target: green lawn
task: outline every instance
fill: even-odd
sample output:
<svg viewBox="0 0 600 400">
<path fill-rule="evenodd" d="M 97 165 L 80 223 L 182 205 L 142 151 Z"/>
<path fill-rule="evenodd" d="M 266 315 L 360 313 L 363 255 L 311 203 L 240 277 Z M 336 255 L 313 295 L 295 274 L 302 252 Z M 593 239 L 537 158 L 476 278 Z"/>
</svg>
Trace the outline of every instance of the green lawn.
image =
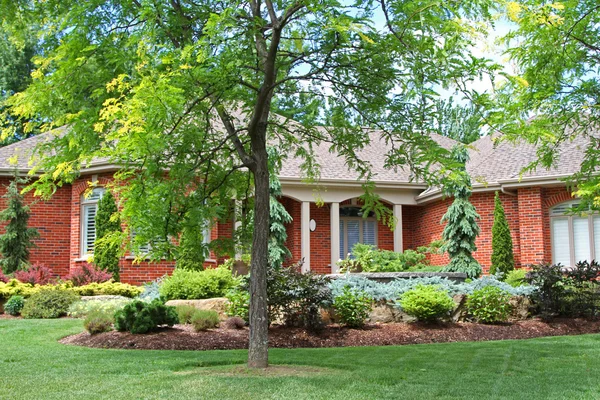
<svg viewBox="0 0 600 400">
<path fill-rule="evenodd" d="M 214 374 L 230 367 L 225 365 L 245 362 L 245 351 L 136 351 L 88 349 L 62 345 L 56 342 L 60 337 L 81 331 L 81 321 L 64 319 L 60 320 L 0 320 L 0 399 L 293 399 L 326 399 L 473 398 L 558 399 L 600 398 L 600 335 L 546 338 L 533 340 L 380 347 L 282 350 L 274 349 L 271 353 L 271 363 L 319 367 L 325 369 L 318 374 L 274 377 Z"/>
</svg>

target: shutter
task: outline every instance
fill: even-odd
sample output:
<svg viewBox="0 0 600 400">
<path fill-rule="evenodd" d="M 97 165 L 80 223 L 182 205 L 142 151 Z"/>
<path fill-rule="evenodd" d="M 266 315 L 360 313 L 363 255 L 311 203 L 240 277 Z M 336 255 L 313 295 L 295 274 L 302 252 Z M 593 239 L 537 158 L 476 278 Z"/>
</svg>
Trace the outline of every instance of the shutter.
<svg viewBox="0 0 600 400">
<path fill-rule="evenodd" d="M 593 220 L 594 242 L 595 255 L 595 259 L 598 260 L 600 257 L 600 217 L 594 217 Z"/>
<path fill-rule="evenodd" d="M 353 219 L 346 221 L 347 229 L 347 246 L 346 252 L 351 253 L 353 248 L 356 243 L 360 243 L 360 221 Z"/>
<path fill-rule="evenodd" d="M 95 238 L 96 240 L 96 235 L 95 218 L 97 210 L 97 204 L 84 206 L 84 214 L 83 237 L 83 251 L 84 255 L 93 253 Z"/>
<path fill-rule="evenodd" d="M 376 233 L 377 221 L 371 220 L 364 220 L 363 223 L 363 243 L 375 246 L 376 244 Z"/>
<path fill-rule="evenodd" d="M 570 255 L 569 232 L 568 218 L 554 218 L 552 221 L 552 240 L 554 259 L 554 264 L 561 264 L 565 266 L 570 266 Z"/>
<path fill-rule="evenodd" d="M 574 248 L 575 262 L 584 261 L 589 261 L 591 258 L 590 244 L 589 227 L 589 222 L 588 218 L 583 218 L 573 217 L 573 230 Z"/>
<path fill-rule="evenodd" d="M 341 259 L 345 259 L 347 254 L 344 247 L 345 237 L 346 237 L 344 229 L 344 220 L 340 220 L 339 225 L 339 232 L 340 248 L 339 246 L 340 251 L 339 258 Z"/>
</svg>

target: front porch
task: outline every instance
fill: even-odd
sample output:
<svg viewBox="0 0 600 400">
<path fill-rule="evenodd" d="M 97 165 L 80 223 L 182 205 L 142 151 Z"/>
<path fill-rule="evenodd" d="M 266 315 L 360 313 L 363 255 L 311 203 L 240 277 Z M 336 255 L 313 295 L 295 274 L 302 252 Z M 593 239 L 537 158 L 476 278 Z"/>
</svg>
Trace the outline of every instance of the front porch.
<svg viewBox="0 0 600 400">
<path fill-rule="evenodd" d="M 413 187 L 407 188 L 377 187 L 377 193 L 386 206 L 392 210 L 396 223 L 394 231 L 371 215 L 364 218 L 358 198 L 363 192 L 356 182 L 344 184 L 340 182 L 319 187 L 312 187 L 302 183 L 290 183 L 282 180 L 283 195 L 280 200 L 294 220 L 287 226 L 287 246 L 292 254 L 292 262 L 304 259 L 303 272 L 312 271 L 326 274 L 339 272 L 337 261 L 351 251 L 355 243 L 372 244 L 378 248 L 400 252 L 413 246 L 411 233 L 413 229 L 411 216 L 416 206 L 415 196 L 421 191 Z"/>
</svg>

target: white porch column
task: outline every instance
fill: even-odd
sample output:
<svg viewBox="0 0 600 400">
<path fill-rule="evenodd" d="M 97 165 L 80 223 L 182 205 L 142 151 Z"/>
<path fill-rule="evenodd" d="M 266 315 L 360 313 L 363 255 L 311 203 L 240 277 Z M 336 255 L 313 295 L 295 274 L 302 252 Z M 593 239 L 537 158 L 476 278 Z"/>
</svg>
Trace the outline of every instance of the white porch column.
<svg viewBox="0 0 600 400">
<path fill-rule="evenodd" d="M 394 252 L 403 252 L 403 244 L 402 231 L 403 233 L 402 224 L 402 205 L 396 203 L 393 207 L 393 214 L 396 220 L 396 224 L 395 229 L 393 233 L 394 241 Z"/>
<path fill-rule="evenodd" d="M 302 272 L 306 272 L 310 271 L 310 202 L 306 201 L 302 202 L 301 209 L 301 257 L 304 261 L 302 268 Z"/>
<path fill-rule="evenodd" d="M 340 226 L 339 217 L 339 203 L 332 201 L 330 209 L 330 227 L 331 249 L 331 273 L 339 273 L 339 266 L 336 264 L 339 258 L 340 250 L 340 237 L 339 224 Z"/>
</svg>

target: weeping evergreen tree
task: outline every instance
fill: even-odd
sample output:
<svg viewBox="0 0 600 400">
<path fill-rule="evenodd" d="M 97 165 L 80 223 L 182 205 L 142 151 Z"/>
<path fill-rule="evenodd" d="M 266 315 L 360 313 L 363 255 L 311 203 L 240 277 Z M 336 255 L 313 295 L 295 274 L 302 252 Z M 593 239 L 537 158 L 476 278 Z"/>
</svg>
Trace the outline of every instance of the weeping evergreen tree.
<svg viewBox="0 0 600 400">
<path fill-rule="evenodd" d="M 513 270 L 514 270 L 514 262 L 513 245 L 509 227 L 501 200 L 497 191 L 495 195 L 494 221 L 492 229 L 492 249 L 490 273 L 495 274 L 501 271 L 504 275 Z"/>
<path fill-rule="evenodd" d="M 209 252 L 209 250 L 204 237 L 207 233 L 200 224 L 194 224 L 191 226 L 187 226 L 182 229 L 181 239 L 179 245 L 179 252 L 176 265 L 179 268 L 199 271 L 204 270 L 204 262 Z"/>
<path fill-rule="evenodd" d="M 112 273 L 114 279 L 119 281 L 119 262 L 121 250 L 119 245 L 119 241 L 114 240 L 114 235 L 122 233 L 121 223 L 115 199 L 111 192 L 107 190 L 99 202 L 95 220 L 96 238 L 94 245 L 94 251 L 93 260 L 96 266 L 100 269 Z"/>
<path fill-rule="evenodd" d="M 466 273 L 469 278 L 476 278 L 480 276 L 482 271 L 481 267 L 472 254 L 476 249 L 475 240 L 479 233 L 477 221 L 480 217 L 469 200 L 471 193 L 471 182 L 465 166 L 468 159 L 468 154 L 465 148 L 460 145 L 452 149 L 453 155 L 459 166 L 453 171 L 452 182 L 445 189 L 445 194 L 453 196 L 454 200 L 441 220 L 446 223 L 442 236 L 445 242 L 443 250 L 448 252 L 451 261 L 444 270 L 448 272 L 459 272 Z"/>
<path fill-rule="evenodd" d="M 279 268 L 287 258 L 291 257 L 291 253 L 285 245 L 287 238 L 287 234 L 285 225 L 291 222 L 292 218 L 283 205 L 277 200 L 282 194 L 281 185 L 277 173 L 281 166 L 275 161 L 281 159 L 274 148 L 268 148 L 269 160 L 269 165 L 271 170 L 269 187 L 270 193 L 270 227 L 268 249 L 268 257 L 270 268 Z"/>
<path fill-rule="evenodd" d="M 15 176 L 8 187 L 6 193 L 3 197 L 7 203 L 7 208 L 0 212 L 0 221 L 4 222 L 8 221 L 4 234 L 0 235 L 0 252 L 2 256 L 0 263 L 2 267 L 2 271 L 6 274 L 12 273 L 27 266 L 30 253 L 30 248 L 34 247 L 33 239 L 40 236 L 38 232 L 35 228 L 28 228 L 28 222 L 30 215 L 30 208 L 25 204 L 24 199 L 19 190 L 19 184 L 26 184 L 26 180 L 19 177 L 16 171 Z"/>
</svg>

